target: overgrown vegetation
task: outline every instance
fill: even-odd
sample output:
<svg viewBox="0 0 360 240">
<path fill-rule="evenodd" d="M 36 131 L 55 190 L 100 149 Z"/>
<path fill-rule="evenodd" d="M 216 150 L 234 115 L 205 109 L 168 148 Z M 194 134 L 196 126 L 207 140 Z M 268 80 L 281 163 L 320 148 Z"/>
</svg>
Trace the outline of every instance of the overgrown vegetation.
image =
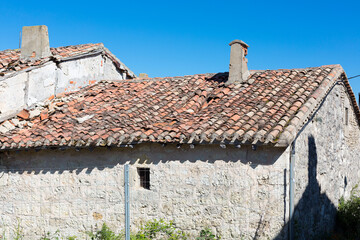
<svg viewBox="0 0 360 240">
<path fill-rule="evenodd" d="M 42 238 L 41 236 L 40 240 L 64 240 L 62 239 L 69 240 L 74 240 L 79 239 L 75 236 L 63 237 L 60 233 L 60 231 L 58 230 L 53 233 L 49 232 L 47 232 Z"/>
<path fill-rule="evenodd" d="M 357 185 L 352 189 L 350 199 L 346 201 L 341 197 L 338 210 L 338 224 L 342 233 L 345 239 L 353 240 L 352 239 L 356 240 L 360 239 L 360 192 L 359 185 Z"/>
<path fill-rule="evenodd" d="M 101 228 L 100 230 L 93 232 L 86 232 L 86 233 L 90 238 L 92 240 L 120 240 L 125 238 L 126 237 L 122 234 L 116 234 L 104 223 Z"/>
<path fill-rule="evenodd" d="M 133 240 L 150 240 L 154 239 L 161 240 L 185 240 L 189 239 L 189 235 L 183 231 L 179 230 L 176 226 L 173 221 L 166 222 L 162 219 L 145 222 L 140 228 L 137 232 L 131 234 L 130 239 Z M 125 236 L 124 231 L 117 234 L 106 225 L 104 222 L 100 229 L 96 229 L 92 231 L 86 231 L 85 234 L 92 240 L 124 240 Z M 38 239 L 43 240 L 75 240 L 82 239 L 75 236 L 66 237 L 61 234 L 59 230 L 58 230 L 53 233 L 47 232 Z M 199 235 L 194 239 L 199 240 L 218 240 L 222 238 L 213 234 L 209 228 L 204 228 L 206 229 L 200 231 Z M 20 223 L 19 221 L 17 226 L 14 230 L 12 239 L 20 240 L 24 239 Z M 0 234 L 0 240 L 10 240 L 10 238 L 6 238 L 4 234 L 1 236 Z"/>
<path fill-rule="evenodd" d="M 212 231 L 208 228 L 205 229 L 200 231 L 200 236 L 195 239 L 198 240 L 220 240 L 221 238 L 220 236 L 216 236 L 211 232 Z"/>
<path fill-rule="evenodd" d="M 350 199 L 345 201 L 342 197 L 339 202 L 337 221 L 338 228 L 336 232 L 320 238 L 319 239 L 353 240 L 360 240 L 360 192 L 359 185 L 357 185 L 352 189 Z M 166 222 L 162 219 L 149 221 L 142 225 L 137 232 L 133 232 L 130 237 L 131 240 L 150 240 L 154 239 L 161 240 L 185 240 L 189 239 L 202 240 L 221 240 L 221 235 L 215 235 L 208 227 L 200 231 L 198 236 L 191 236 L 187 233 L 178 229 L 173 221 Z M 125 232 L 116 233 L 104 223 L 103 224 L 100 229 L 84 232 L 92 240 L 125 240 Z M 76 236 L 63 236 L 59 230 L 52 233 L 48 232 L 38 238 L 41 240 L 76 240 L 83 239 Z M 11 238 L 6 237 L 4 231 L 0 236 L 0 240 L 20 240 L 24 239 L 23 228 L 22 229 L 19 219 L 16 225 L 13 229 Z"/>
<path fill-rule="evenodd" d="M 21 220 L 17 219 L 17 224 L 14 230 L 14 240 L 21 240 L 23 237 L 22 227 L 21 226 L 20 221 Z"/>
<path fill-rule="evenodd" d="M 133 236 L 131 236 L 131 240 L 138 240 L 157 239 L 178 240 L 183 240 L 187 239 L 187 235 L 186 233 L 182 231 L 177 229 L 172 220 L 168 223 L 161 219 L 159 220 L 150 221 L 141 226 L 140 230 Z"/>
</svg>

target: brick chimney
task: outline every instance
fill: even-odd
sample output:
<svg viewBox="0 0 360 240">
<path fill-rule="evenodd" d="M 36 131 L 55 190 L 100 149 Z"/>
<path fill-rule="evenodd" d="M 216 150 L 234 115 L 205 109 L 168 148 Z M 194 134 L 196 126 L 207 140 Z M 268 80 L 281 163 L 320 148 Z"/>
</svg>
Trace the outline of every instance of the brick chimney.
<svg viewBox="0 0 360 240">
<path fill-rule="evenodd" d="M 22 29 L 22 34 L 21 55 L 21 59 L 37 59 L 46 57 L 51 56 L 51 54 L 49 44 L 48 28 L 44 25 L 39 25 L 41 26 L 24 26 Z"/>
<path fill-rule="evenodd" d="M 236 83 L 241 83 L 246 82 L 250 74 L 248 70 L 247 64 L 247 60 L 245 57 L 247 54 L 248 48 L 249 46 L 244 42 L 240 40 L 234 40 L 229 44 L 231 47 L 230 59 L 229 70 L 229 77 L 227 83 L 227 84 Z"/>
</svg>

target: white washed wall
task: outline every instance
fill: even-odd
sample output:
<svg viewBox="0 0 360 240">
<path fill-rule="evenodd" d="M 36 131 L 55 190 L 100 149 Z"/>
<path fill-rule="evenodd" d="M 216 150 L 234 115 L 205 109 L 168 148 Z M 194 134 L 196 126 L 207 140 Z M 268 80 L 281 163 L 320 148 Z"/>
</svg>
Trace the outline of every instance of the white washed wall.
<svg viewBox="0 0 360 240">
<path fill-rule="evenodd" d="M 105 56 L 101 55 L 96 55 L 67 61 L 56 64 L 53 62 L 49 62 L 40 67 L 14 75 L 11 77 L 3 77 L 0 81 L 0 121 L 4 120 L 16 114 L 24 108 L 30 108 L 36 104 L 40 104 L 45 100 L 54 95 L 65 92 L 76 91 L 85 86 L 93 84 L 98 81 L 103 80 L 122 80 L 126 74 L 118 70 L 114 65 L 112 61 Z"/>
</svg>

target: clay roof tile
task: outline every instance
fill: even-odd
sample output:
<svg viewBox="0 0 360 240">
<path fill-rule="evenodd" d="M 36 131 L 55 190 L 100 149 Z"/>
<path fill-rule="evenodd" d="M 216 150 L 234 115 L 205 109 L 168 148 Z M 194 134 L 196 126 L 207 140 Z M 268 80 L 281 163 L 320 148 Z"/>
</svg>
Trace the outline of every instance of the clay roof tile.
<svg viewBox="0 0 360 240">
<path fill-rule="evenodd" d="M 346 78 L 342 77 L 343 71 L 340 65 L 331 66 L 292 70 L 252 71 L 252 84 L 225 85 L 227 73 L 210 74 L 158 79 L 140 79 L 116 81 L 102 81 L 73 93 L 55 97 L 48 106 L 43 107 L 42 112 L 47 113 L 49 105 L 56 106 L 50 116 L 27 120 L 29 124 L 21 129 L 16 128 L 4 134 L 0 133 L 0 149 L 46 146 L 53 144 L 73 146 L 105 146 L 127 144 L 134 142 L 148 142 L 211 143 L 226 141 L 236 144 L 245 143 L 285 145 L 290 143 L 301 126 L 319 104 L 331 87 L 340 79 L 345 85 L 349 92 L 353 94 Z M 360 120 L 360 111 L 354 102 L 355 112 Z M 77 48 L 69 48 L 68 52 Z"/>
</svg>

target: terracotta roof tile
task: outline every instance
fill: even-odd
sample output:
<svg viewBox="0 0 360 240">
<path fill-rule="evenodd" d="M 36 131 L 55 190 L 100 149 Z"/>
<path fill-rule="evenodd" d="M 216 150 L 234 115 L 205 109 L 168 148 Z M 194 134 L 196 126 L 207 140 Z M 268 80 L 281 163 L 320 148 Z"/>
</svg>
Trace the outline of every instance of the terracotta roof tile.
<svg viewBox="0 0 360 240">
<path fill-rule="evenodd" d="M 49 57 L 34 61 L 35 60 L 24 61 L 26 60 L 20 60 L 20 49 L 10 50 L 0 51 L 0 74 L 4 75 L 12 72 L 21 70 L 31 66 L 35 66 L 39 65 L 48 61 L 51 57 Z M 61 56 L 61 58 L 64 58 L 76 55 L 87 53 L 96 49 L 101 45 L 99 44 L 83 44 L 85 45 L 80 45 L 64 47 L 52 48 L 50 49 L 53 55 L 52 57 L 56 56 Z"/>
<path fill-rule="evenodd" d="M 43 64 L 52 60 L 59 61 L 67 59 L 73 57 L 94 53 L 98 51 L 103 51 L 115 64 L 119 68 L 126 71 L 131 79 L 137 76 L 130 70 L 118 59 L 107 49 L 106 49 L 101 42 L 96 44 L 87 44 L 67 46 L 65 47 L 50 48 L 52 55 L 48 57 L 36 60 L 24 60 L 20 59 L 20 49 L 0 51 L 0 77 L 26 69 L 30 67 L 35 67 Z"/>
<path fill-rule="evenodd" d="M 0 148 L 5 149 L 14 148 L 52 146 L 102 146 L 128 144 L 139 142 L 215 143 L 220 142 L 235 144 L 269 144 L 284 146 L 290 144 L 296 134 L 319 105 L 321 100 L 338 80 L 343 81 L 350 92 L 352 92 L 346 78 L 342 77 L 344 72 L 340 65 L 332 65 L 323 67 L 291 70 L 253 71 L 250 79 L 252 83 L 225 85 L 223 81 L 227 80 L 228 73 L 208 74 L 169 78 L 139 79 L 124 81 L 103 81 L 70 94 L 50 100 L 39 110 L 43 113 L 27 121 L 28 126 L 24 125 L 0 134 Z M 354 108 L 358 117 L 360 116 L 358 107 L 355 102 Z M 49 106 L 56 106 L 52 111 Z"/>
</svg>

